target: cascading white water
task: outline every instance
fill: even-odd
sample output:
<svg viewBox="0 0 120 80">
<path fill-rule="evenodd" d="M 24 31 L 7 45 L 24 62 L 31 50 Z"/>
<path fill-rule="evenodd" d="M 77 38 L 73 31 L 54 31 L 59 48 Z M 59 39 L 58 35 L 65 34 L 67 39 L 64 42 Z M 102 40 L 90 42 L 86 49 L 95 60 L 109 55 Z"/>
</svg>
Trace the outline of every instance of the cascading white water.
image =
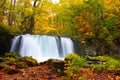
<svg viewBox="0 0 120 80">
<path fill-rule="evenodd" d="M 67 54 L 75 52 L 74 51 L 73 47 L 73 43 L 72 40 L 69 38 L 60 38 L 52 36 L 48 36 L 44 35 L 42 36 L 38 35 L 34 35 L 26 34 L 27 35 L 15 36 L 12 42 L 12 46 L 11 47 L 10 52 L 18 52 L 22 57 L 25 56 L 31 56 L 37 60 L 39 62 L 45 61 L 51 58 L 58 59 L 64 59 L 64 58 Z"/>
<path fill-rule="evenodd" d="M 74 51 L 73 44 L 72 40 L 69 38 L 61 38 L 61 44 L 62 46 L 61 45 L 62 49 L 63 56 L 67 55 L 65 54 L 67 53 L 72 53 Z"/>
<path fill-rule="evenodd" d="M 12 45 L 10 51 L 11 52 L 18 52 L 19 50 L 18 46 L 19 47 L 20 36 L 15 36 L 12 40 Z"/>
</svg>

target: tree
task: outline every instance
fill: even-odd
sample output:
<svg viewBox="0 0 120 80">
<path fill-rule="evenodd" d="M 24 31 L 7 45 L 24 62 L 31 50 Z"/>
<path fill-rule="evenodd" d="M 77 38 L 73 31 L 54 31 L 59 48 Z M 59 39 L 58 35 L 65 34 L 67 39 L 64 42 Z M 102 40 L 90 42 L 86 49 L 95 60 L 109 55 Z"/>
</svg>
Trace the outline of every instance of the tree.
<svg viewBox="0 0 120 80">
<path fill-rule="evenodd" d="M 59 15 L 61 20 L 63 21 L 62 24 L 66 30 L 67 33 L 68 31 L 70 36 L 71 35 L 73 36 L 71 37 L 77 38 L 84 44 L 92 47 L 92 49 L 96 51 L 104 54 L 105 53 L 110 53 L 113 49 L 113 51 L 117 49 L 118 50 L 119 50 L 117 46 L 116 46 L 114 42 L 115 38 L 119 38 L 120 31 L 116 26 L 118 23 L 119 25 L 119 17 L 118 11 L 119 11 L 118 7 L 113 7 L 113 4 L 114 6 L 116 2 L 118 6 L 118 4 L 119 0 L 118 1 L 114 1 L 114 2 L 115 3 L 110 2 L 114 0 L 109 0 L 108 2 L 103 0 L 99 1 L 100 0 L 82 0 L 80 1 L 76 0 L 74 3 L 74 0 L 71 4 L 70 1 L 66 1 L 66 3 L 62 3 L 61 5 L 65 8 L 61 8 L 63 9 Z M 70 30 L 67 31 L 67 28 L 71 30 L 69 31 Z M 112 7 L 110 8 L 111 5 Z M 115 13 L 116 11 L 117 13 Z"/>
<path fill-rule="evenodd" d="M 0 8 L 5 4 L 6 0 L 2 0 L 0 3 Z"/>
</svg>

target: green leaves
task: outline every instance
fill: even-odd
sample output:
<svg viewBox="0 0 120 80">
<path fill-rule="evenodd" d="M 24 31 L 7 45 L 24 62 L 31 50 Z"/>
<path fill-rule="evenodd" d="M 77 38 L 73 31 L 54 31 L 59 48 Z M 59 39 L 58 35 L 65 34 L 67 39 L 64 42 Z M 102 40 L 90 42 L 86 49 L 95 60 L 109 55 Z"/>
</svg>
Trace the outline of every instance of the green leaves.
<svg viewBox="0 0 120 80">
<path fill-rule="evenodd" d="M 66 75 L 67 76 L 69 77 L 67 78 L 81 77 L 78 75 L 80 72 L 82 67 L 88 66 L 87 65 L 87 60 L 86 62 L 85 58 L 83 58 L 78 55 L 74 53 L 70 54 L 68 54 L 65 58 L 65 68 L 64 66 L 65 70 L 66 71 L 64 71 Z"/>
</svg>

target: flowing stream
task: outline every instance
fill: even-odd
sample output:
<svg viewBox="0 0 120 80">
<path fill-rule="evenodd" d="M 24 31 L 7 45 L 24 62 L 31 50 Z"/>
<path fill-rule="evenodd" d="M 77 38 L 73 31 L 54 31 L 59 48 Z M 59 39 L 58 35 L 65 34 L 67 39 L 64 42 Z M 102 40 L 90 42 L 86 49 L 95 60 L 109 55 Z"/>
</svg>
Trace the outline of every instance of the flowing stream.
<svg viewBox="0 0 120 80">
<path fill-rule="evenodd" d="M 65 56 L 70 53 L 74 53 L 74 48 L 72 40 L 69 38 L 57 37 L 53 36 L 49 36 L 43 35 L 44 36 L 38 35 L 34 35 L 27 34 L 23 35 L 16 36 L 12 39 L 12 43 L 11 47 L 10 52 L 17 52 L 21 55 L 20 56 L 24 57 L 22 56 L 31 56 L 39 62 L 42 62 L 47 60 L 51 58 L 56 59 L 64 59 Z"/>
</svg>

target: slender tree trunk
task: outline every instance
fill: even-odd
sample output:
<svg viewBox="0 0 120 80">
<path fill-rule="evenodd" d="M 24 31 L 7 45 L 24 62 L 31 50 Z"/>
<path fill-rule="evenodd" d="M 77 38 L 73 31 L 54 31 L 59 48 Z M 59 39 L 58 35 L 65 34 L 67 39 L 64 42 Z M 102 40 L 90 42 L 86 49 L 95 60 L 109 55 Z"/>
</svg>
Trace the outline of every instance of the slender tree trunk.
<svg viewBox="0 0 120 80">
<path fill-rule="evenodd" d="M 33 13 L 30 18 L 30 25 L 26 32 L 29 33 L 31 33 L 33 28 L 34 28 L 34 14 L 35 14 L 33 10 Z M 35 0 L 33 6 L 34 9 L 37 5 L 38 0 Z"/>
<path fill-rule="evenodd" d="M 8 19 L 8 25 L 11 26 L 13 25 L 14 21 L 14 13 L 10 10 L 14 10 L 15 5 L 16 1 L 17 0 L 11 0 L 9 12 Z"/>
<path fill-rule="evenodd" d="M 1 5 L 0 3 L 0 7 L 1 7 L 5 4 L 6 0 L 3 0 L 2 3 Z"/>
</svg>

